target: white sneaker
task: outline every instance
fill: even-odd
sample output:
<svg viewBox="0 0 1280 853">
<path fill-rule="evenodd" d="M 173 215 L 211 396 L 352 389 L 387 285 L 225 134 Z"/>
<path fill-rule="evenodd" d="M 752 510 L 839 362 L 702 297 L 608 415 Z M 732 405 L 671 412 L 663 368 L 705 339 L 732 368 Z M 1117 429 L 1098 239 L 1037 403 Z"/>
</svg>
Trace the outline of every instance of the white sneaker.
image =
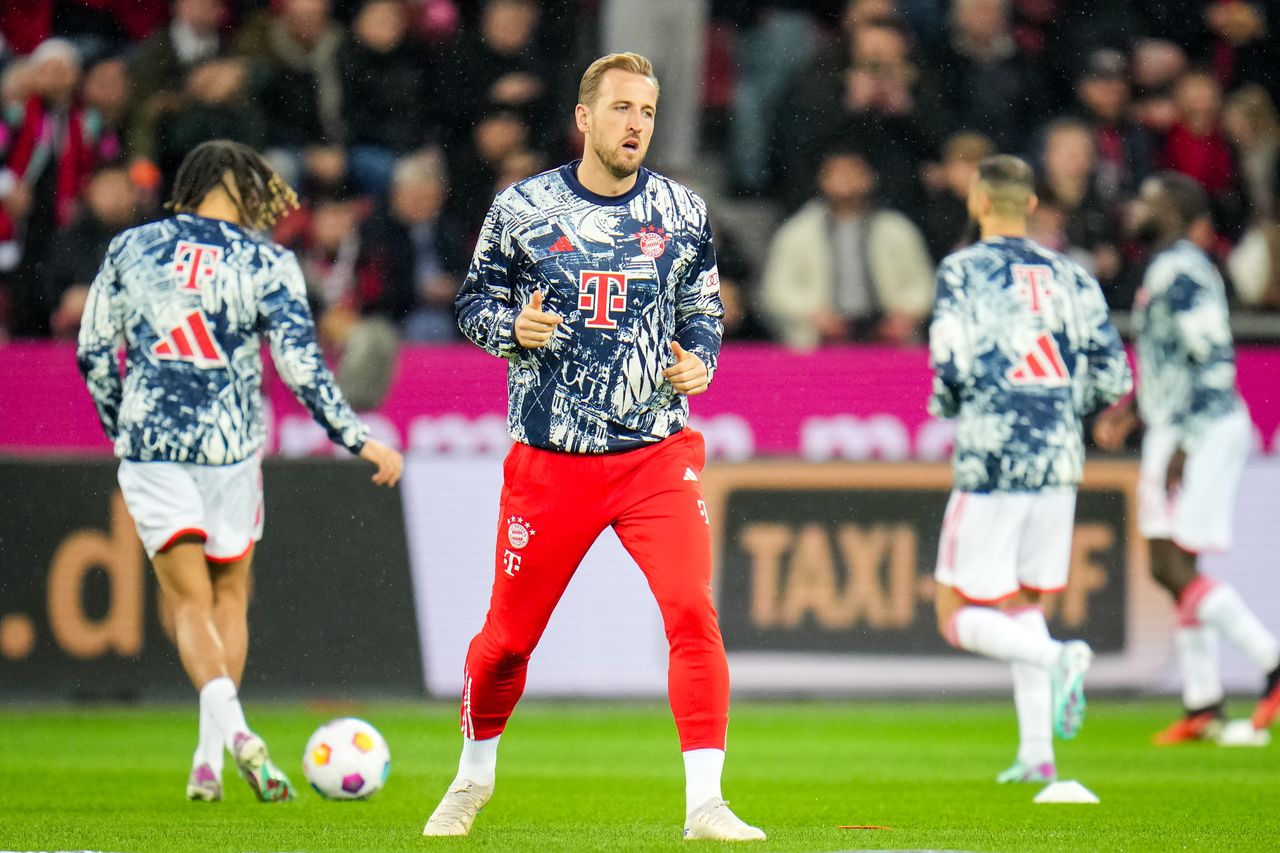
<svg viewBox="0 0 1280 853">
<path fill-rule="evenodd" d="M 732 812 L 727 801 L 720 799 L 712 799 L 692 811 L 688 816 L 684 830 L 684 840 L 740 841 L 762 841 L 766 839 L 766 835 L 761 829 L 748 825 Z"/>
<path fill-rule="evenodd" d="M 1084 722 L 1086 707 L 1083 685 L 1085 675 L 1093 660 L 1093 652 L 1086 642 L 1072 639 L 1064 644 L 1058 662 L 1051 673 L 1055 731 L 1062 739 L 1071 739 L 1077 735 Z"/>
<path fill-rule="evenodd" d="M 494 785 L 483 786 L 469 781 L 463 785 L 450 787 L 425 825 L 423 831 L 423 836 L 464 836 L 468 835 L 477 814 L 493 795 Z"/>
</svg>

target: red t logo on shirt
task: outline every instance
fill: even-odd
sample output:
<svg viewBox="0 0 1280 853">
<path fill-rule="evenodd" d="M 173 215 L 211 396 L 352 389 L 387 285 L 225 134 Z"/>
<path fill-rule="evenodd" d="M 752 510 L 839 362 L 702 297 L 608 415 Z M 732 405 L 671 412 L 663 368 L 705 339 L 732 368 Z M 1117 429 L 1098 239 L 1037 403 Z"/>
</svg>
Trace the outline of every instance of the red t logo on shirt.
<svg viewBox="0 0 1280 853">
<path fill-rule="evenodd" d="M 626 309 L 627 281 L 626 274 L 618 272 L 585 270 L 580 272 L 578 307 L 589 315 L 585 325 L 589 328 L 616 329 L 618 324 L 612 315 L 624 313 Z"/>
<path fill-rule="evenodd" d="M 174 254 L 173 271 L 179 282 L 179 290 L 199 291 L 203 285 L 213 281 L 222 255 L 221 247 L 185 241 L 179 241 Z"/>
</svg>

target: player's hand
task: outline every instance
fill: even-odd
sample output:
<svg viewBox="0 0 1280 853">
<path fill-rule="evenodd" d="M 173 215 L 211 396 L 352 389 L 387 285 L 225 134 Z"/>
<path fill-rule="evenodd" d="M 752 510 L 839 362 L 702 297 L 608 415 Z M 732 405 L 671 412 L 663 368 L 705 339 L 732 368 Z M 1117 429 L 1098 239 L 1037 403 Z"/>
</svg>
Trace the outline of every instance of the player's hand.
<svg viewBox="0 0 1280 853">
<path fill-rule="evenodd" d="M 1180 488 L 1183 477 L 1186 458 L 1186 451 L 1179 447 L 1171 456 L 1166 473 L 1166 492 L 1171 498 Z"/>
<path fill-rule="evenodd" d="M 672 340 L 671 349 L 677 360 L 675 364 L 663 371 L 663 375 L 672 385 L 679 394 L 691 396 L 705 392 L 709 386 L 709 375 L 706 365 L 695 355 L 686 351 L 676 342 Z"/>
<path fill-rule="evenodd" d="M 563 318 L 555 313 L 542 311 L 543 298 L 541 290 L 536 290 L 531 300 L 521 311 L 515 320 L 514 331 L 517 343 L 523 348 L 532 349 L 544 347 L 551 339 L 556 327 L 563 322 Z"/>
<path fill-rule="evenodd" d="M 1093 427 L 1093 439 L 1100 449 L 1111 451 L 1117 451 L 1123 448 L 1131 432 L 1137 425 L 1137 418 L 1130 403 L 1107 409 L 1098 415 Z"/>
<path fill-rule="evenodd" d="M 376 484 L 392 487 L 398 483 L 402 475 L 404 462 L 403 457 L 400 453 L 379 441 L 372 439 L 368 439 L 359 453 L 360 457 L 374 464 L 377 469 L 371 480 Z"/>
</svg>

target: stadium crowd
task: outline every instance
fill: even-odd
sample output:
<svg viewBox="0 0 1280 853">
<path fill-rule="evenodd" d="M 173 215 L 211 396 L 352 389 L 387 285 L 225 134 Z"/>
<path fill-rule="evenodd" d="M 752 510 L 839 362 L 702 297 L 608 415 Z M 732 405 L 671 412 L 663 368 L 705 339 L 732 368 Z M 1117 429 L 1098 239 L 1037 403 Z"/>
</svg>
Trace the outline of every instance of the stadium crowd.
<svg viewBox="0 0 1280 853">
<path fill-rule="evenodd" d="M 298 190 L 304 206 L 278 225 L 274 237 L 299 253 L 326 347 L 386 345 L 386 340 L 449 341 L 459 337 L 451 309 L 485 210 L 502 186 L 577 156 L 572 106 L 581 69 L 601 51 L 634 50 L 654 58 L 663 89 L 651 165 L 703 190 L 716 209 L 761 211 L 765 227 L 716 222 L 729 338 L 775 339 L 800 348 L 845 341 L 918 342 L 931 305 L 935 263 L 972 238 L 964 198 L 977 162 L 995 150 L 1021 154 L 1036 166 L 1040 187 L 1032 237 L 1075 258 L 1098 277 L 1114 309 L 1131 306 L 1146 252 L 1125 226 L 1126 205 L 1145 176 L 1169 168 L 1195 177 L 1212 196 L 1216 228 L 1196 236 L 1226 272 L 1236 304 L 1262 311 L 1280 309 L 1280 0 L 647 0 L 33 0 L 0 8 L 0 335 L 74 337 L 88 285 L 111 237 L 124 227 L 159 215 L 179 160 L 200 141 L 224 136 L 259 148 Z"/>
</svg>

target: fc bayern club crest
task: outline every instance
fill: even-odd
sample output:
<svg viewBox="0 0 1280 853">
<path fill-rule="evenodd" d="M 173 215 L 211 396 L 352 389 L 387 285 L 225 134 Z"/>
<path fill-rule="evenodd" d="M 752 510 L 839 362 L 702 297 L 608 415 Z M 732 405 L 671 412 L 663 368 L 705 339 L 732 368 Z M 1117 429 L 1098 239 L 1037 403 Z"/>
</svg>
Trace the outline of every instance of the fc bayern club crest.
<svg viewBox="0 0 1280 853">
<path fill-rule="evenodd" d="M 653 226 L 646 226 L 639 230 L 638 238 L 640 250 L 645 255 L 652 259 L 658 259 L 665 251 L 668 239 L 664 229 Z"/>
<path fill-rule="evenodd" d="M 512 516 L 507 519 L 507 535 L 509 544 L 512 549 L 519 550 L 527 546 L 531 538 L 536 532 L 522 517 Z"/>
</svg>

